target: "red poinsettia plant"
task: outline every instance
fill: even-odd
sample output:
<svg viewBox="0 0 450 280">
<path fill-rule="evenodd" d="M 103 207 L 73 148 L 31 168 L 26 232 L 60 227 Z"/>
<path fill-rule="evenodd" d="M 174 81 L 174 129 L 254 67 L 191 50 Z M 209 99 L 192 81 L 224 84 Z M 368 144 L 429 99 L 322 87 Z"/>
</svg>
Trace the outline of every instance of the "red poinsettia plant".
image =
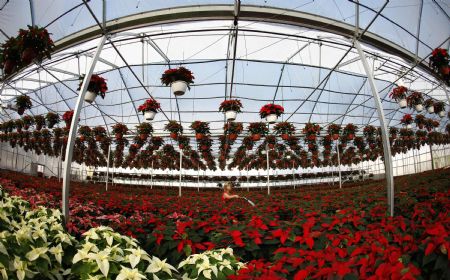
<svg viewBox="0 0 450 280">
<path fill-rule="evenodd" d="M 160 103 L 154 99 L 153 98 L 147 99 L 143 104 L 138 107 L 138 111 L 143 113 L 149 111 L 158 112 L 156 111 L 160 109 Z"/>
<path fill-rule="evenodd" d="M 15 100 L 17 108 L 17 111 L 19 115 L 23 115 L 24 111 L 27 109 L 31 109 L 32 107 L 32 103 L 30 97 L 26 95 L 21 95 L 15 98 L 17 99 Z"/>
<path fill-rule="evenodd" d="M 401 123 L 405 125 L 407 125 L 412 124 L 413 120 L 412 116 L 410 115 L 412 114 L 405 114 L 401 120 Z"/>
<path fill-rule="evenodd" d="M 42 115 L 35 115 L 34 118 L 34 122 L 36 127 L 36 131 L 37 129 L 38 131 L 42 129 L 45 125 L 45 117 Z"/>
<path fill-rule="evenodd" d="M 149 135 L 152 134 L 153 131 L 153 127 L 150 123 L 144 122 L 136 126 L 136 130 L 138 135 L 140 136 L 141 140 L 146 140 Z"/>
<path fill-rule="evenodd" d="M 400 99 L 405 99 L 407 96 L 408 89 L 404 86 L 397 86 L 397 87 L 393 89 L 389 96 L 393 99 L 397 101 L 402 100 Z"/>
<path fill-rule="evenodd" d="M 194 83 L 194 81 L 193 81 L 195 78 L 190 70 L 186 68 L 181 66 L 182 67 L 169 69 L 164 72 L 161 78 L 162 85 L 163 84 L 167 86 L 176 81 L 183 81 L 187 83 L 188 85 Z"/>
<path fill-rule="evenodd" d="M 96 94 L 96 95 L 100 95 L 104 100 L 106 92 L 108 90 L 106 81 L 107 80 L 102 77 L 98 75 L 94 74 L 91 77 L 87 90 L 92 92 Z M 81 78 L 80 76 L 80 81 L 79 86 L 77 90 L 81 89 L 83 78 L 84 80 L 84 74 Z"/>
<path fill-rule="evenodd" d="M 202 135 L 208 134 L 210 133 L 209 122 L 195 121 L 191 123 L 190 128 L 195 131 L 196 135 L 196 137 L 198 140 L 202 138 L 204 136 Z"/>
<path fill-rule="evenodd" d="M 170 133 L 171 138 L 176 139 L 178 135 L 179 134 L 183 133 L 183 127 L 177 121 L 171 120 L 166 124 L 164 129 L 167 131 L 171 132 Z"/>
<path fill-rule="evenodd" d="M 5 41 L 1 46 L 0 51 L 0 65 L 6 75 L 9 75 L 16 71 L 19 66 L 20 68 L 20 55 L 21 55 L 19 46 L 18 39 L 13 37 L 11 37 Z"/>
<path fill-rule="evenodd" d="M 35 58 L 41 60 L 46 56 L 49 60 L 51 57 L 51 53 L 55 47 L 53 41 L 50 37 L 50 35 L 46 29 L 35 26 L 28 25 L 28 29 L 20 29 L 18 37 L 19 45 L 21 49 L 21 61 L 23 65 L 31 63 Z"/>
<path fill-rule="evenodd" d="M 60 120 L 59 115 L 56 113 L 52 112 L 48 112 L 45 117 L 48 129 L 49 128 L 53 128 Z"/>
<path fill-rule="evenodd" d="M 266 124 L 262 122 L 253 122 L 255 123 L 250 123 L 248 127 L 247 128 L 249 132 L 252 136 L 254 141 L 258 141 L 260 138 L 260 137 L 265 135 L 268 133 L 268 129 Z"/>
<path fill-rule="evenodd" d="M 262 119 L 269 115 L 274 114 L 278 116 L 278 118 L 282 114 L 284 113 L 284 109 L 281 105 L 273 104 L 266 104 L 261 108 L 259 113 Z"/>
<path fill-rule="evenodd" d="M 434 68 L 436 70 L 441 70 L 439 69 L 443 66 L 448 66 L 450 59 L 450 57 L 447 50 L 442 48 L 437 48 L 432 51 L 432 54 L 430 58 L 430 66 Z"/>
<path fill-rule="evenodd" d="M 414 108 L 414 106 L 418 105 L 423 104 L 424 101 L 422 93 L 421 93 L 417 91 L 413 91 L 407 98 L 407 103 L 410 108 Z"/>
<path fill-rule="evenodd" d="M 307 123 L 303 129 L 302 132 L 307 135 L 309 135 L 316 134 L 314 135 L 320 134 L 321 126 L 315 123 Z"/>
<path fill-rule="evenodd" d="M 433 99 L 432 98 L 428 98 L 430 99 L 425 100 L 424 105 L 426 108 L 433 107 L 434 107 L 434 103 L 435 103 Z"/>
<path fill-rule="evenodd" d="M 343 131 L 343 135 L 346 139 L 351 140 L 353 140 L 354 136 L 358 130 L 358 129 L 353 123 L 349 123 L 344 127 Z"/>
<path fill-rule="evenodd" d="M 445 110 L 445 103 L 441 101 L 437 101 L 439 102 L 436 102 L 432 105 L 434 106 L 434 110 L 437 114 L 438 113 Z"/>
<path fill-rule="evenodd" d="M 280 135 L 283 140 L 287 140 L 288 139 L 290 135 L 294 134 L 295 130 L 295 128 L 293 124 L 288 122 L 280 122 L 276 124 L 275 123 L 274 129 L 275 133 L 279 135 Z"/>
<path fill-rule="evenodd" d="M 417 115 L 416 115 L 414 119 L 415 124 L 420 128 L 418 129 L 422 129 L 424 126 L 426 122 L 426 119 L 424 115 L 419 115 L 421 114 Z"/>
<path fill-rule="evenodd" d="M 332 136 L 333 140 L 337 140 L 339 137 L 340 132 L 342 128 L 341 127 L 340 125 L 334 124 L 330 124 L 327 128 L 328 134 Z"/>
<path fill-rule="evenodd" d="M 28 130 L 28 128 L 34 124 L 34 118 L 32 116 L 26 115 L 27 116 L 23 116 L 22 119 L 24 124 L 23 128 L 26 130 Z"/>
<path fill-rule="evenodd" d="M 240 111 L 241 113 L 241 108 L 243 108 L 243 106 L 240 100 L 236 99 L 228 99 L 230 100 L 225 100 L 220 104 L 219 109 L 220 112 L 235 111 L 239 113 Z"/>
<path fill-rule="evenodd" d="M 125 133 L 126 134 L 128 132 L 128 128 L 125 124 L 121 123 L 116 123 L 113 127 L 112 125 L 112 130 L 116 137 L 116 139 L 121 139 Z"/>
<path fill-rule="evenodd" d="M 69 128 L 71 124 L 74 113 L 74 111 L 73 110 L 69 110 L 64 113 L 62 117 L 64 121 L 66 124 L 66 128 Z"/>
</svg>

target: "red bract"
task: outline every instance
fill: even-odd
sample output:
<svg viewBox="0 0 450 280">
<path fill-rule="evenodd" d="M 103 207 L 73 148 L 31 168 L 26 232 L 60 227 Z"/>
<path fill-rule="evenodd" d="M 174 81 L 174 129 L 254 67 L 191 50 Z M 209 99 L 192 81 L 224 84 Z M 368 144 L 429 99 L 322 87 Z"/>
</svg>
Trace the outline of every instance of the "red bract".
<svg viewBox="0 0 450 280">
<path fill-rule="evenodd" d="M 259 113 L 261 117 L 261 118 L 265 118 L 267 116 L 271 114 L 275 114 L 275 115 L 279 116 L 284 113 L 284 109 L 282 106 L 274 104 L 266 104 L 261 108 Z"/>
</svg>

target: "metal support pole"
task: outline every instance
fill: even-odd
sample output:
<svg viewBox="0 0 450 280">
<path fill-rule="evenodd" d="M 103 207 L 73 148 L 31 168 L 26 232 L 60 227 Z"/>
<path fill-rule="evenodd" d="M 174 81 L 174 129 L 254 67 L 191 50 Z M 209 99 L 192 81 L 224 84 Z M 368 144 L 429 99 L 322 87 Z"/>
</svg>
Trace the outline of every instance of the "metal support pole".
<svg viewBox="0 0 450 280">
<path fill-rule="evenodd" d="M 35 20 L 34 5 L 33 0 L 29 0 L 30 6 L 30 13 L 32 26 L 35 26 Z"/>
<path fill-rule="evenodd" d="M 181 197 L 182 193 L 181 195 L 181 191 L 182 187 L 181 189 L 182 172 L 182 151 L 180 148 L 180 157 L 179 162 L 180 160 L 179 180 L 179 197 Z"/>
<path fill-rule="evenodd" d="M 390 216 L 394 216 L 394 185 L 392 165 L 392 159 L 390 147 L 390 143 L 388 133 L 387 126 L 381 102 L 378 91 L 376 87 L 375 80 L 371 69 L 370 68 L 365 55 L 358 40 L 354 40 L 354 46 L 357 48 L 360 58 L 369 81 L 375 104 L 377 109 L 381 130 L 383 144 L 385 169 L 387 185 L 387 194 Z"/>
<path fill-rule="evenodd" d="M 108 150 L 107 158 L 107 162 L 106 179 L 105 190 L 108 191 L 109 176 L 110 162 L 111 149 L 111 145 L 110 143 Z"/>
<path fill-rule="evenodd" d="M 266 142 L 266 153 L 267 169 L 267 194 L 270 195 L 270 175 L 269 175 L 270 173 L 269 156 L 268 144 Z"/>
<path fill-rule="evenodd" d="M 338 163 L 338 167 L 339 181 L 339 187 L 341 190 L 342 186 L 342 182 L 341 171 L 340 156 L 340 153 L 338 145 L 338 140 L 336 140 L 335 143 L 336 143 L 336 147 Z"/>
<path fill-rule="evenodd" d="M 65 218 L 66 223 L 70 220 L 69 213 L 69 203 L 70 181 L 71 167 L 73 152 L 74 145 L 76 137 L 80 113 L 82 108 L 84 99 L 89 83 L 91 77 L 97 61 L 103 48 L 104 44 L 106 40 L 106 36 L 104 35 L 99 42 L 94 56 L 88 71 L 85 76 L 83 80 L 81 88 L 74 111 L 74 113 L 71 124 L 69 134 L 64 165 L 63 183 L 62 198 L 62 211 Z"/>
<path fill-rule="evenodd" d="M 249 178 L 248 165 L 247 164 L 246 168 L 247 173 L 246 171 L 247 174 L 247 192 L 249 192 Z"/>
<path fill-rule="evenodd" d="M 200 179 L 199 175 L 200 171 L 200 168 L 198 168 L 197 177 L 198 181 L 197 179 L 197 191 L 199 192 Z"/>
<path fill-rule="evenodd" d="M 294 191 L 296 188 L 295 173 L 294 171 L 295 169 L 294 164 L 295 164 L 293 161 L 292 166 L 292 171 L 293 183 L 294 187 L 293 185 Z"/>
<path fill-rule="evenodd" d="M 154 162 L 152 159 L 151 170 L 151 183 L 150 181 L 151 190 L 153 187 L 153 177 L 154 169 L 153 171 L 154 166 Z"/>
<path fill-rule="evenodd" d="M 432 170 L 436 169 L 435 168 L 434 163 L 433 152 L 432 148 L 432 144 L 430 144 L 429 147 L 430 149 L 431 163 Z"/>
</svg>

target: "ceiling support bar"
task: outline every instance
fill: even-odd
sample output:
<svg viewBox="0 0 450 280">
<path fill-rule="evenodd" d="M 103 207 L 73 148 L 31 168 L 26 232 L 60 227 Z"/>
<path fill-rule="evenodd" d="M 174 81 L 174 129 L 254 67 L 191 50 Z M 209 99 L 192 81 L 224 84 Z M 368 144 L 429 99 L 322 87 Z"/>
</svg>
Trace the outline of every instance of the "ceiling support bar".
<svg viewBox="0 0 450 280">
<path fill-rule="evenodd" d="M 385 173 L 387 184 L 387 196 L 390 216 L 392 217 L 394 214 L 394 190 L 393 169 L 389 138 L 387 126 L 382 105 L 376 85 L 374 77 L 367 60 L 364 52 L 358 40 L 354 40 L 354 45 L 358 51 L 362 63 L 368 79 L 377 109 L 378 117 L 380 121 L 382 141 L 383 146 L 384 156 Z"/>
</svg>

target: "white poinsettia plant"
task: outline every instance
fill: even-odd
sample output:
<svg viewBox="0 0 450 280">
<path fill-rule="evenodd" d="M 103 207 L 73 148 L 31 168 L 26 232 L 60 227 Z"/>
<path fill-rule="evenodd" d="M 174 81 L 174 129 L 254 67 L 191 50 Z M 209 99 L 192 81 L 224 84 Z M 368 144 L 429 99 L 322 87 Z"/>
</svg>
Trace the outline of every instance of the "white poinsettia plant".
<svg viewBox="0 0 450 280">
<path fill-rule="evenodd" d="M 41 207 L 31 210 L 28 202 L 17 197 L 10 197 L 1 190 L 2 194 L 0 201 L 0 275 L 2 279 L 29 279 L 34 278 L 39 275 L 43 279 L 66 279 L 65 275 L 70 272 L 64 268 L 69 267 L 74 253 L 74 249 L 75 239 L 65 232 L 62 226 L 62 216 L 60 210 L 52 210 Z"/>
<path fill-rule="evenodd" d="M 143 250 L 138 245 L 136 240 L 115 232 L 111 228 L 102 226 L 101 227 L 93 228 L 83 234 L 83 240 L 79 243 L 77 252 L 74 257 L 70 276 L 74 279 L 111 279 L 124 280 L 128 279 L 132 280 L 149 279 L 172 279 L 176 269 L 165 261 L 155 257 L 151 257 Z"/>
<path fill-rule="evenodd" d="M 181 262 L 178 267 L 179 271 L 183 274 L 183 280 L 198 279 L 225 279 L 231 275 L 236 275 L 238 270 L 244 266 L 244 263 L 238 261 L 233 254 L 233 251 L 230 247 L 225 249 L 217 249 L 204 252 L 200 254 L 195 254 L 191 255 Z"/>
</svg>

